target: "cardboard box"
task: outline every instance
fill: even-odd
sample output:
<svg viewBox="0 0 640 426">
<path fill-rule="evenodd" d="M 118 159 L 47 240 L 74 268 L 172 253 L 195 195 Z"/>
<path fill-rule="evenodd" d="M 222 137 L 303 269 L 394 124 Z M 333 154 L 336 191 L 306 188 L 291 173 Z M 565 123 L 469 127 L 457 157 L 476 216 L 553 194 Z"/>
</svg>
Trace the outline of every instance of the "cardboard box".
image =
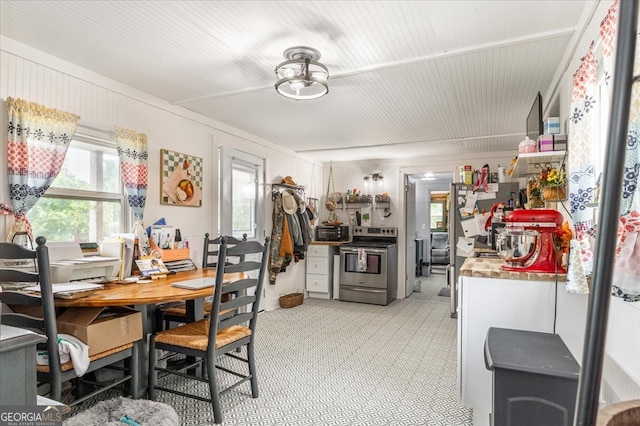
<svg viewBox="0 0 640 426">
<path fill-rule="evenodd" d="M 460 182 L 467 184 L 473 184 L 473 169 L 471 165 L 466 165 L 464 166 L 460 166 Z"/>
<path fill-rule="evenodd" d="M 544 134 L 559 134 L 560 132 L 560 122 L 559 117 L 549 117 L 544 122 L 543 126 L 544 130 Z"/>
<path fill-rule="evenodd" d="M 565 134 L 557 134 L 553 135 L 553 147 L 554 151 L 566 151 L 567 149 L 567 135 Z"/>
<path fill-rule="evenodd" d="M 142 338 L 142 316 L 141 312 L 125 307 L 114 307 L 110 308 L 100 307 L 73 307 L 68 309 L 57 318 L 58 333 L 71 334 L 89 346 L 89 356 L 112 349 L 119 346 L 134 342 Z"/>
<path fill-rule="evenodd" d="M 546 152 L 553 151 L 554 149 L 553 135 L 550 135 L 544 134 L 539 136 L 539 152 Z"/>
</svg>

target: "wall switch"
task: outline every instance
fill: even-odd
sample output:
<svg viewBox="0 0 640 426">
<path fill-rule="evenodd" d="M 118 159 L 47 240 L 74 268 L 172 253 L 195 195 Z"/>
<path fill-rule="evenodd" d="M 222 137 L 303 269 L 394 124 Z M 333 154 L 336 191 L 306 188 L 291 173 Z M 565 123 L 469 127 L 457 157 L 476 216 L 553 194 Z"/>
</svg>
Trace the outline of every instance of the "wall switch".
<svg viewBox="0 0 640 426">
<path fill-rule="evenodd" d="M 426 228 L 426 224 L 422 224 L 422 230 L 425 230 Z"/>
</svg>

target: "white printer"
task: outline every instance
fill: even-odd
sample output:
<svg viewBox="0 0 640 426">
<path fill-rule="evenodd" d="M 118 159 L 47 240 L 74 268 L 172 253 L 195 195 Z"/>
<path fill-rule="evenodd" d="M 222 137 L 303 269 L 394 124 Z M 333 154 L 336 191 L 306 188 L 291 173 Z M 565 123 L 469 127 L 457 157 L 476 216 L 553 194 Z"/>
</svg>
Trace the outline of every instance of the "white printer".
<svg viewBox="0 0 640 426">
<path fill-rule="evenodd" d="M 61 243 L 55 242 L 51 242 L 46 244 L 49 249 L 50 264 L 53 283 L 61 283 L 73 281 L 93 281 L 97 282 L 107 280 L 117 275 L 121 263 L 121 259 L 115 257 L 95 256 L 84 256 L 79 243 L 67 242 Z"/>
</svg>

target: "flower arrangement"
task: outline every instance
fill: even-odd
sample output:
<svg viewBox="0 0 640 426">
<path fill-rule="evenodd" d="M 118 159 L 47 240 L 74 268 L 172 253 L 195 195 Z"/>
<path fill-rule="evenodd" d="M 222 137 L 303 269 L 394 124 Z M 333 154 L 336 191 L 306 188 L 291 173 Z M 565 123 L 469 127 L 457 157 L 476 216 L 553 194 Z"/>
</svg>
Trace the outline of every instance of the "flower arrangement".
<svg viewBox="0 0 640 426">
<path fill-rule="evenodd" d="M 557 187 L 560 186 L 564 186 L 566 183 L 566 173 L 563 168 L 555 168 L 548 166 L 541 170 L 538 182 L 539 182 L 540 187 L 544 188 L 546 187 L 553 186 Z"/>
<path fill-rule="evenodd" d="M 556 248 L 560 253 L 569 253 L 570 246 L 570 242 L 573 236 L 573 234 L 569 226 L 568 221 L 564 221 L 562 227 L 553 231 L 553 237 Z"/>
<path fill-rule="evenodd" d="M 538 181 L 540 188 L 542 188 L 542 195 L 545 201 L 559 201 L 565 199 L 566 173 L 563 168 L 554 168 L 550 166 L 546 166 L 540 173 Z"/>
</svg>

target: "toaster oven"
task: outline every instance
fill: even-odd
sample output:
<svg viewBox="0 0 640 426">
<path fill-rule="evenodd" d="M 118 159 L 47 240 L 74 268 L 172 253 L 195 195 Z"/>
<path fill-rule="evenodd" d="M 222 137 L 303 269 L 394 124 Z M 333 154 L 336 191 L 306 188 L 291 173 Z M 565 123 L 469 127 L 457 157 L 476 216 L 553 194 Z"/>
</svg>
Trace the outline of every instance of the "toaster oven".
<svg viewBox="0 0 640 426">
<path fill-rule="evenodd" d="M 316 241 L 349 241 L 349 225 L 321 225 L 316 227 L 316 233 L 315 237 Z"/>
</svg>

